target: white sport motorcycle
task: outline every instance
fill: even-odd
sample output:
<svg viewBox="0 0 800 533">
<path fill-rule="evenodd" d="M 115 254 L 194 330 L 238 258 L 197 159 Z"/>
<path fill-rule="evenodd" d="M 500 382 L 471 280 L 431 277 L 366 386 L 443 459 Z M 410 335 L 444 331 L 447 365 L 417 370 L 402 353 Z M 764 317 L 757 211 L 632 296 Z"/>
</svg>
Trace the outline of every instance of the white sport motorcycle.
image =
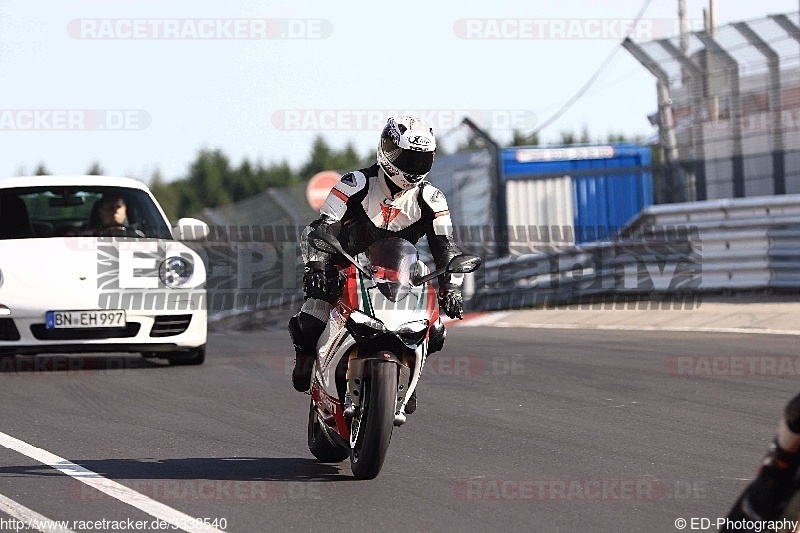
<svg viewBox="0 0 800 533">
<path fill-rule="evenodd" d="M 437 295 L 430 281 L 444 273 L 467 273 L 476 270 L 482 262 L 478 256 L 465 254 L 454 257 L 446 267 L 432 272 L 419 260 L 416 248 L 410 241 L 395 237 L 382 238 L 356 257 L 348 255 L 332 235 L 314 230 L 308 237 L 312 247 L 345 259 L 351 264 L 340 273 L 347 278 L 341 296 L 333 307 L 327 326 L 319 340 L 313 374 L 308 429 L 308 446 L 313 455 L 322 462 L 342 462 L 349 456 L 354 477 L 361 479 L 373 479 L 378 475 L 384 462 L 394 427 L 402 425 L 406 419 L 406 408 L 413 395 L 430 348 L 439 349 L 444 339 L 444 328 L 440 320 Z M 430 347 L 431 340 L 440 346 Z"/>
</svg>

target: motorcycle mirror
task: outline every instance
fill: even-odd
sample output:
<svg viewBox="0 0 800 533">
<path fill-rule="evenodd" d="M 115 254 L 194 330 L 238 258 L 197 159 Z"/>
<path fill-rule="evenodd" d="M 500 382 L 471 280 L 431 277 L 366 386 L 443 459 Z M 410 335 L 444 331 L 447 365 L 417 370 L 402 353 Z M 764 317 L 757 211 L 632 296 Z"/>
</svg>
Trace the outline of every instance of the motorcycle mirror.
<svg viewBox="0 0 800 533">
<path fill-rule="evenodd" d="M 412 281 L 412 285 L 419 286 L 445 273 L 467 273 L 475 271 L 482 263 L 481 258 L 475 255 L 469 254 L 462 254 L 451 259 L 447 267 L 440 268 L 426 275 L 417 278 Z"/>
<path fill-rule="evenodd" d="M 463 254 L 452 258 L 449 264 L 447 270 L 452 273 L 469 273 L 475 271 L 481 266 L 482 262 L 481 258 L 479 256 L 470 254 Z"/>
<path fill-rule="evenodd" d="M 422 276 L 415 276 L 411 283 L 415 286 L 419 286 L 424 284 L 441 275 L 447 273 L 447 268 L 441 268 Z"/>
</svg>

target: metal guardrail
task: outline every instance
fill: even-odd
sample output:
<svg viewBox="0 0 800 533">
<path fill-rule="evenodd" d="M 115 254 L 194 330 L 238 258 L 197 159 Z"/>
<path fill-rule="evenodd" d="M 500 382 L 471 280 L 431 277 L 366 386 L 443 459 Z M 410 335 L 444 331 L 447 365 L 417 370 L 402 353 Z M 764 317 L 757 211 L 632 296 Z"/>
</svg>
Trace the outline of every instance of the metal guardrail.
<svg viewBox="0 0 800 533">
<path fill-rule="evenodd" d="M 651 294 L 694 294 L 705 291 L 733 290 L 800 289 L 800 194 L 786 196 L 723 200 L 654 206 L 646 208 L 621 230 L 614 241 L 563 249 L 556 252 L 510 257 L 488 262 L 476 282 L 476 289 L 470 304 L 475 309 L 487 310 L 542 306 L 565 303 L 600 295 L 617 296 Z"/>
</svg>

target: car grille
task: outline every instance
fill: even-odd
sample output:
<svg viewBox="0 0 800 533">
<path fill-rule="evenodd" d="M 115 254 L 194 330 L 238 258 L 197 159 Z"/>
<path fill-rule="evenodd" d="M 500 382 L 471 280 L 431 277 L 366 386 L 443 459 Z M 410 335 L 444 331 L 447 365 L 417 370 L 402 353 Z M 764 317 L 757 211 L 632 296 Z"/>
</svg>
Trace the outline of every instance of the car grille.
<svg viewBox="0 0 800 533">
<path fill-rule="evenodd" d="M 15 341 L 20 340 L 20 335 L 18 331 L 12 318 L 0 318 L 0 340 L 9 341 Z"/>
<path fill-rule="evenodd" d="M 67 329 L 47 329 L 45 324 L 34 324 L 30 326 L 31 332 L 36 339 L 41 340 L 81 340 L 104 339 L 127 338 L 137 336 L 141 326 L 138 322 L 130 322 L 124 327 L 116 328 L 89 328 Z"/>
<path fill-rule="evenodd" d="M 152 337 L 164 337 L 178 335 L 186 331 L 191 321 L 192 315 L 168 315 L 155 317 L 154 323 L 150 335 Z"/>
</svg>

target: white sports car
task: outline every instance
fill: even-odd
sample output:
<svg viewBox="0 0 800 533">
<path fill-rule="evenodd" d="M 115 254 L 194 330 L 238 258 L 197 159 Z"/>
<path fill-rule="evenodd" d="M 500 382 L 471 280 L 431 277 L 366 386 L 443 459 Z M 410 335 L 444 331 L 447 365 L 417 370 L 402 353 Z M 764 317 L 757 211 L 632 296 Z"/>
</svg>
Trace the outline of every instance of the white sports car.
<svg viewBox="0 0 800 533">
<path fill-rule="evenodd" d="M 146 357 L 163 357 L 173 364 L 202 364 L 207 336 L 206 269 L 200 256 L 178 240 L 204 240 L 210 227 L 197 219 L 181 219 L 173 229 L 147 186 L 133 179 L 96 176 L 38 176 L 0 178 L 0 357 L 46 353 L 139 352 Z"/>
</svg>

